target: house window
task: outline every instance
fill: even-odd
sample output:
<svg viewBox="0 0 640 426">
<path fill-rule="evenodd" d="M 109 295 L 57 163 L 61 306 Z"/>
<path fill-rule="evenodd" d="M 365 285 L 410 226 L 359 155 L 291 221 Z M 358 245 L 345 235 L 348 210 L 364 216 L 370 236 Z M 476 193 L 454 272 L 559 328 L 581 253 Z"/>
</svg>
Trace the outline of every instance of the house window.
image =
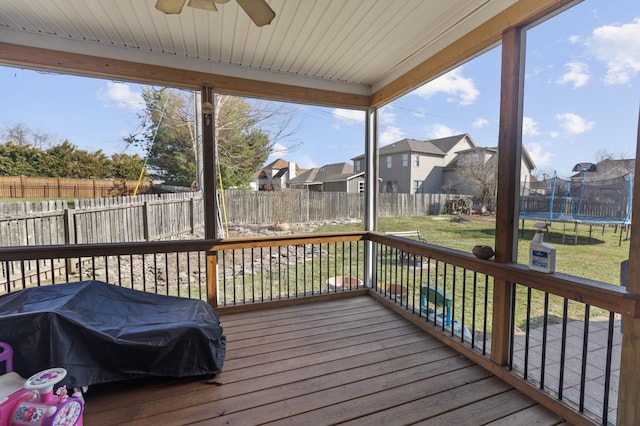
<svg viewBox="0 0 640 426">
<path fill-rule="evenodd" d="M 392 168 L 392 158 L 391 156 L 387 156 L 386 159 L 386 167 L 388 168 Z"/>
<path fill-rule="evenodd" d="M 423 181 L 419 180 L 414 180 L 413 191 L 415 193 L 423 193 Z"/>
<path fill-rule="evenodd" d="M 364 193 L 365 191 L 365 182 L 364 180 L 360 180 L 359 182 L 358 180 L 358 193 Z"/>
<path fill-rule="evenodd" d="M 361 170 L 361 162 L 362 161 L 359 160 L 355 161 L 355 170 L 356 172 L 360 172 Z"/>
<path fill-rule="evenodd" d="M 395 193 L 397 190 L 397 181 L 387 181 L 383 183 L 383 191 L 381 192 L 390 193 Z"/>
<path fill-rule="evenodd" d="M 408 155 L 409 154 L 403 154 L 402 157 L 402 167 L 408 167 L 409 160 Z"/>
<path fill-rule="evenodd" d="M 413 163 L 414 167 L 419 167 L 420 165 L 420 156 L 417 154 L 413 156 Z"/>
</svg>

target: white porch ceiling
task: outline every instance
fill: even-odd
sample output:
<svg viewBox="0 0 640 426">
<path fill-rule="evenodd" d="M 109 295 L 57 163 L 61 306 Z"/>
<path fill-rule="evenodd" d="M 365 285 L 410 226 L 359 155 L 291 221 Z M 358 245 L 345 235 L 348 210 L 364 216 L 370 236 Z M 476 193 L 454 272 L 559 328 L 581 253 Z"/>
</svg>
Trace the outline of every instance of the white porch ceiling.
<svg viewBox="0 0 640 426">
<path fill-rule="evenodd" d="M 235 1 L 219 4 L 217 13 L 185 7 L 180 15 L 167 15 L 155 9 L 155 0 L 1 0 L 0 5 L 0 41 L 8 43 L 235 77 L 362 95 L 370 95 L 437 53 L 445 47 L 512 5 L 515 0 L 266 0 L 277 14 L 272 24 L 257 28 Z"/>
</svg>

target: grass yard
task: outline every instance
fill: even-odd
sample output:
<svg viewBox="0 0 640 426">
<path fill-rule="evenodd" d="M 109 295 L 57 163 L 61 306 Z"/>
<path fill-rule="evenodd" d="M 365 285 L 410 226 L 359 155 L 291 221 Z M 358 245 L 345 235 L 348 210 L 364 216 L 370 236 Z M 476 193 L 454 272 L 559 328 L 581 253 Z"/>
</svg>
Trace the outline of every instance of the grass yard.
<svg viewBox="0 0 640 426">
<path fill-rule="evenodd" d="M 629 243 L 625 229 L 620 243 L 620 228 L 594 226 L 589 239 L 589 225 L 579 225 L 577 231 L 577 244 L 574 224 L 553 223 L 550 236 L 545 233 L 545 240 L 556 248 L 556 271 L 579 277 L 591 279 L 616 285 L 620 283 L 620 262 L 628 258 Z M 491 216 L 473 216 L 467 220 L 452 216 L 421 216 L 419 217 L 387 217 L 379 218 L 378 227 L 380 232 L 419 230 L 422 237 L 429 243 L 469 252 L 478 244 L 494 246 L 495 226 L 495 218 Z M 525 328 L 528 310 L 529 323 L 531 327 L 541 326 L 544 313 L 545 297 L 544 293 L 518 286 L 516 297 L 516 323 L 518 327 Z M 525 221 L 523 232 L 519 232 L 518 253 L 518 263 L 528 264 L 529 243 L 534 233 L 534 221 Z M 552 322 L 563 316 L 564 299 L 549 295 L 548 302 L 548 320 Z M 318 228 L 315 232 L 362 230 L 362 222 L 356 223 L 326 226 Z M 582 320 L 585 316 L 585 305 L 577 302 L 568 302 L 568 318 Z M 463 300 L 463 296 L 457 289 L 454 297 L 458 306 L 464 306 L 465 311 L 471 311 L 470 300 Z M 587 315 L 592 317 L 608 314 L 601 309 L 592 306 Z M 487 289 L 480 289 L 489 292 L 489 304 L 493 286 L 489 285 Z"/>
<path fill-rule="evenodd" d="M 579 225 L 577 244 L 574 243 L 575 235 L 573 224 L 567 224 L 564 243 L 562 242 L 563 224 L 555 222 L 551 228 L 551 239 L 545 232 L 545 241 L 556 247 L 556 271 L 576 276 L 600 281 L 616 285 L 620 283 L 620 262 L 628 258 L 629 242 L 624 231 L 621 245 L 619 245 L 620 227 L 616 231 L 614 227 L 593 227 L 591 241 L 589 241 L 589 225 Z M 423 239 L 429 243 L 469 252 L 476 245 L 482 244 L 494 247 L 495 227 L 495 218 L 491 216 L 471 216 L 469 220 L 457 220 L 457 216 L 420 216 L 418 217 L 387 217 L 379 218 L 378 227 L 380 232 L 393 231 L 408 231 L 419 230 Z M 519 232 L 518 255 L 518 263 L 528 264 L 529 243 L 535 233 L 534 226 L 535 221 L 526 220 L 524 233 Z M 362 223 L 354 223 L 319 227 L 315 232 L 321 232 L 362 230 Z"/>
</svg>

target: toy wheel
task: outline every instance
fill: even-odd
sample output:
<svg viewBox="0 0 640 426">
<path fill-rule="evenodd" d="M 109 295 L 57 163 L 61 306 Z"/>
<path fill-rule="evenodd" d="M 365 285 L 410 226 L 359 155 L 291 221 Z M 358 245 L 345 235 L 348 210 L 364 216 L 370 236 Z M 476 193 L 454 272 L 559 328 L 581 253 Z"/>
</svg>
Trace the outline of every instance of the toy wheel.
<svg viewBox="0 0 640 426">
<path fill-rule="evenodd" d="M 52 368 L 40 372 L 35 374 L 26 380 L 24 387 L 29 390 L 36 390 L 40 391 L 48 388 L 52 389 L 54 385 L 62 380 L 66 377 L 67 371 L 63 368 Z"/>
<path fill-rule="evenodd" d="M 82 405 L 79 401 L 75 400 L 69 400 L 66 404 L 57 411 L 52 421 L 51 426 L 72 426 L 76 424 L 82 413 Z"/>
</svg>

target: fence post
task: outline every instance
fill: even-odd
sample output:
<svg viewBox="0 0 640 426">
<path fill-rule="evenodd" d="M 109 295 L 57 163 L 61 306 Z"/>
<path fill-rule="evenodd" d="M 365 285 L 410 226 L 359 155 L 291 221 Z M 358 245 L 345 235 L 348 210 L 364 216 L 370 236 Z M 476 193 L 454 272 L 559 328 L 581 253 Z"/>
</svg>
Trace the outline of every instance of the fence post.
<svg viewBox="0 0 640 426">
<path fill-rule="evenodd" d="M 143 231 L 143 235 L 144 241 L 150 241 L 149 228 L 149 209 L 148 202 L 149 201 L 145 200 L 142 206 L 142 211 Z"/>
<path fill-rule="evenodd" d="M 195 197 L 192 193 L 189 204 L 190 206 L 190 223 L 192 236 L 196 234 L 196 229 L 195 208 L 196 210 L 195 201 Z"/>
</svg>

